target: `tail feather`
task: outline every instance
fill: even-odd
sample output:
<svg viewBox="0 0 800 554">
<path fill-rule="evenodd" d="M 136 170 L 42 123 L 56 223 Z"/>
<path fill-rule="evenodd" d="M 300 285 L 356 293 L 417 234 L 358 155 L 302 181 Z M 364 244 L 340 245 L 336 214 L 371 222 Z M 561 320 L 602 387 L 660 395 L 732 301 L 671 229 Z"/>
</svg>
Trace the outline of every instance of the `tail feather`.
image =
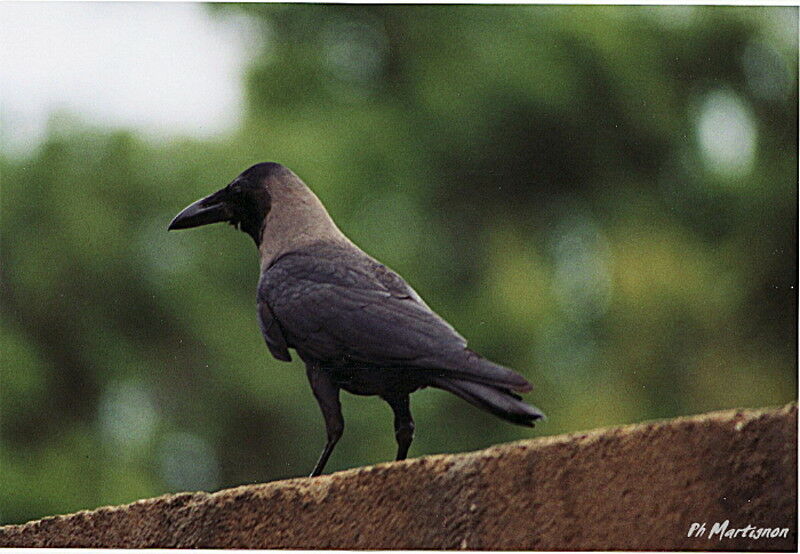
<svg viewBox="0 0 800 554">
<path fill-rule="evenodd" d="M 533 427 L 533 422 L 544 417 L 543 413 L 536 408 L 523 402 L 520 397 L 509 390 L 500 386 L 443 376 L 437 376 L 431 379 L 431 385 L 454 394 L 474 405 L 510 422 L 524 426 Z"/>
<path fill-rule="evenodd" d="M 522 392 L 529 392 L 533 387 L 523 376 L 512 370 L 482 357 L 470 349 L 466 349 L 455 354 L 451 353 L 434 359 L 424 359 L 416 361 L 419 365 L 446 371 L 452 378 L 481 383 L 497 388 L 497 387 Z"/>
</svg>

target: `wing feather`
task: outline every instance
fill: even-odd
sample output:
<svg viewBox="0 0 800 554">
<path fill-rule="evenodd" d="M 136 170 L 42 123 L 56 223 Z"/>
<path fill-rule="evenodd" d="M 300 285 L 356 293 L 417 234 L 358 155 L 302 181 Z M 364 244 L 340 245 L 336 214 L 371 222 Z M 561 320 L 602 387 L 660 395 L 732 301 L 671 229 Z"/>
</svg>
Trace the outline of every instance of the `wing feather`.
<svg viewBox="0 0 800 554">
<path fill-rule="evenodd" d="M 287 344 L 305 350 L 321 360 L 337 360 L 345 358 L 368 363 L 393 365 L 448 352 L 464 351 L 467 342 L 446 322 L 428 308 L 402 279 L 388 269 L 365 256 L 357 260 L 342 260 L 340 256 L 324 256 L 317 252 L 289 254 L 279 259 L 263 274 L 258 301 L 267 306 L 286 334 Z"/>
<path fill-rule="evenodd" d="M 263 273 L 259 288 L 259 303 L 267 304 L 282 333 L 283 344 L 296 349 L 304 359 L 308 356 L 323 362 L 336 363 L 358 362 L 385 367 L 400 366 L 447 370 L 466 379 L 521 390 L 530 390 L 530 385 L 520 374 L 482 358 L 467 348 L 467 342 L 453 327 L 429 308 L 412 288 L 398 275 L 357 249 L 346 249 L 326 244 L 281 256 Z M 267 338 L 268 345 L 272 344 L 282 345 L 277 338 Z"/>
<path fill-rule="evenodd" d="M 275 358 L 284 361 L 291 361 L 291 356 L 288 350 L 286 340 L 278 322 L 274 317 L 267 303 L 265 302 L 259 302 L 258 308 L 258 318 L 262 334 L 270 351 Z"/>
</svg>

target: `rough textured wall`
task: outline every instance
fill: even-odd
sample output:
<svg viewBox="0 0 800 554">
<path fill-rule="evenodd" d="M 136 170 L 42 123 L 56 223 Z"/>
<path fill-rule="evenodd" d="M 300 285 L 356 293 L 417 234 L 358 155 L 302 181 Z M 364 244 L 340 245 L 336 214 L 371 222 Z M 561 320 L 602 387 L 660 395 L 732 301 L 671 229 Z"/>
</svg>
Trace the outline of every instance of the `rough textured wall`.
<svg viewBox="0 0 800 554">
<path fill-rule="evenodd" d="M 190 547 L 245 548 L 581 550 L 586 549 L 643 550 L 797 550 L 797 405 L 777 409 L 729 411 L 557 437 L 522 441 L 464 455 L 434 456 L 352 470 L 313 479 L 298 479 L 236 488 L 213 493 L 185 493 L 0 528 L 0 546 Z M 790 528 L 787 538 L 709 537 L 714 524 L 730 520 L 729 528 Z M 688 538 L 687 534 L 692 523 L 706 523 L 705 536 Z"/>
</svg>

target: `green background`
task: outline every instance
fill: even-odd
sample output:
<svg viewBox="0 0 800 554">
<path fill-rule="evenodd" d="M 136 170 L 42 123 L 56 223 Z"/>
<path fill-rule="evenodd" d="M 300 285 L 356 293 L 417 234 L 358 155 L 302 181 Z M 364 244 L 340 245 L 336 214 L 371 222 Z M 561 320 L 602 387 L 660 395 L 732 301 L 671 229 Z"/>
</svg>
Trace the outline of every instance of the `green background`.
<svg viewBox="0 0 800 554">
<path fill-rule="evenodd" d="M 344 232 L 369 253 L 399 272 L 484 355 L 523 373 L 536 387 L 527 397 L 550 417 L 533 431 L 507 424 L 441 391 L 423 390 L 411 399 L 418 430 L 410 456 L 474 450 L 505 441 L 728 408 L 778 405 L 797 398 L 797 8 L 655 7 L 226 5 L 208 6 L 215 17 L 245 16 L 270 40 L 257 43 L 245 75 L 247 111 L 236 132 L 221 138 L 155 144 L 131 131 L 91 127 L 72 117 L 54 118 L 45 142 L 34 151 L 2 156 L 0 523 L 11 523 L 176 491 L 218 488 L 308 474 L 324 442 L 324 426 L 299 361 L 287 364 L 272 360 L 258 331 L 254 304 L 259 262 L 250 238 L 224 225 L 167 234 L 165 225 L 184 205 L 223 186 L 252 163 L 276 160 L 292 168 L 316 191 Z M 379 399 L 344 395 L 345 434 L 328 465 L 328 471 L 391 460 L 395 451 L 390 409 Z"/>
</svg>

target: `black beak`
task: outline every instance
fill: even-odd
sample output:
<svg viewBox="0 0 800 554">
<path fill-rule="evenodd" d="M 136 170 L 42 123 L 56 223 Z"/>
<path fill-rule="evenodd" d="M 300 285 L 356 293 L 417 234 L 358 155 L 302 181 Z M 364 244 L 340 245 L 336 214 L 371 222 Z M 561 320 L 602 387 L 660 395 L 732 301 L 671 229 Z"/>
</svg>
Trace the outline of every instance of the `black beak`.
<svg viewBox="0 0 800 554">
<path fill-rule="evenodd" d="M 169 225 L 168 230 L 185 229 L 213 223 L 227 221 L 231 220 L 234 214 L 230 206 L 226 201 L 227 193 L 226 188 L 219 191 L 195 202 L 188 206 L 175 216 Z"/>
</svg>

